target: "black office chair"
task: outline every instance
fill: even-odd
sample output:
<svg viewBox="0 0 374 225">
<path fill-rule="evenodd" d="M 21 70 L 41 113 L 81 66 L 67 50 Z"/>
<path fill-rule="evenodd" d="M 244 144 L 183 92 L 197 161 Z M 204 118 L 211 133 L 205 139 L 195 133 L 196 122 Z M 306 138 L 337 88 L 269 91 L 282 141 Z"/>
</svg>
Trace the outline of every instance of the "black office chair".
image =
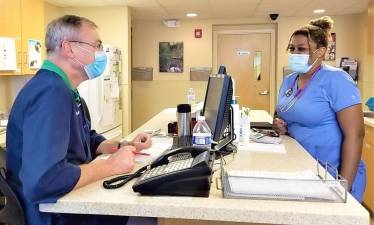
<svg viewBox="0 0 374 225">
<path fill-rule="evenodd" d="M 6 172 L 3 166 L 0 170 L 0 206 L 1 204 L 0 211 L 0 224 L 17 225 L 25 225 L 25 218 L 23 209 L 16 195 L 12 190 L 6 181 L 5 176 L 6 178 Z M 0 149 L 0 153 L 1 165 L 5 165 L 5 158 L 6 152 L 4 149 Z"/>
</svg>

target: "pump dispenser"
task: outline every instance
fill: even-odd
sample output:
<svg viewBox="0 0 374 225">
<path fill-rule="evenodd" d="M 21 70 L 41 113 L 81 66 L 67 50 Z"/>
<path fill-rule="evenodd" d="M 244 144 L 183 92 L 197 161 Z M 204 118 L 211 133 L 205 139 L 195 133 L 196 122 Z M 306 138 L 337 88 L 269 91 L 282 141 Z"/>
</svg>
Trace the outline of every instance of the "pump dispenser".
<svg viewBox="0 0 374 225">
<path fill-rule="evenodd" d="M 238 102 L 238 100 L 239 96 L 234 96 L 234 94 L 231 103 L 231 105 L 233 109 L 233 120 L 235 121 L 232 121 L 234 129 L 235 138 L 233 142 L 236 143 L 240 142 L 239 141 L 240 127 L 240 108 Z"/>
</svg>

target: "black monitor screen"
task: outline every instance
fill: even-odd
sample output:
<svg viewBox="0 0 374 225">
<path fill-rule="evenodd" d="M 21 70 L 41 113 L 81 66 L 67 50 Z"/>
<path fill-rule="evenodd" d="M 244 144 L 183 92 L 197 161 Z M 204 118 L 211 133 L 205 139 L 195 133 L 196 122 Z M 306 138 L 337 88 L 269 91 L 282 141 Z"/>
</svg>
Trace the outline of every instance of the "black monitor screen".
<svg viewBox="0 0 374 225">
<path fill-rule="evenodd" d="M 208 84 L 206 92 L 204 106 L 203 111 L 206 121 L 210 128 L 212 132 L 212 137 L 213 141 L 218 142 L 223 138 L 225 130 L 228 124 L 230 115 L 230 107 L 232 96 L 232 84 L 231 77 L 227 75 L 217 74 L 219 75 L 213 75 L 209 77 Z"/>
</svg>

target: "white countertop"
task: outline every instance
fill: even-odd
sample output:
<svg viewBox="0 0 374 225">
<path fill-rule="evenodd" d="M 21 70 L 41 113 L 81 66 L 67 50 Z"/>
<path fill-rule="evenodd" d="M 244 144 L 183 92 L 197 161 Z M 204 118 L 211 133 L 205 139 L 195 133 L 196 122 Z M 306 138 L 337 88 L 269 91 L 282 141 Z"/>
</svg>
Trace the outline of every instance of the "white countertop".
<svg viewBox="0 0 374 225">
<path fill-rule="evenodd" d="M 364 121 L 365 125 L 367 125 L 373 127 L 374 127 L 374 118 L 372 118 L 364 117 Z"/>
<path fill-rule="evenodd" d="M 253 223 L 309 225 L 314 224 L 325 225 L 369 225 L 369 212 L 349 194 L 347 203 L 333 203 L 263 200 L 237 199 L 226 199 L 222 197 L 222 191 L 216 188 L 216 179 L 219 175 L 219 171 L 214 174 L 209 198 L 197 197 L 171 197 L 167 196 L 161 197 L 142 196 L 132 191 L 132 184 L 136 181 L 132 181 L 123 187 L 113 190 L 103 189 L 101 180 L 69 193 L 54 204 L 40 204 L 40 211 L 48 212 L 117 215 L 138 216 L 203 220 L 228 221 Z M 287 136 L 281 136 L 288 152 L 284 154 L 279 154 L 239 151 L 235 157 L 227 156 L 226 160 L 230 167 L 243 169 L 278 171 L 295 171 L 309 169 L 315 170 L 316 162 L 295 140 Z M 156 129 L 160 128 L 165 131 L 168 122 L 175 120 L 175 109 L 165 109 L 137 130 L 136 132 L 146 129 Z M 251 121 L 271 121 L 271 117 L 264 111 L 251 110 Z M 230 166 L 230 160 L 235 160 Z M 155 137 L 153 142 L 158 142 Z"/>
</svg>

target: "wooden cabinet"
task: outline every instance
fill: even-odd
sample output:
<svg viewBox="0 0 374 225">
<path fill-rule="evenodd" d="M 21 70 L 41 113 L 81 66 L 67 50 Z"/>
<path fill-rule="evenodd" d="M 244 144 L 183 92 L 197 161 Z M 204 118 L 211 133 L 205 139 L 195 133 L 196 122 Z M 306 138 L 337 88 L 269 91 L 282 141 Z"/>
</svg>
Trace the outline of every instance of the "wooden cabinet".
<svg viewBox="0 0 374 225">
<path fill-rule="evenodd" d="M 22 64 L 21 60 L 22 55 L 21 44 L 21 1 L 19 0 L 0 0 L 1 11 L 0 14 L 0 37 L 9 37 L 15 39 L 16 49 L 16 55 L 17 67 L 20 70 L 14 71 L 0 71 L 0 75 L 17 75 L 21 74 L 21 70 Z"/>
<path fill-rule="evenodd" d="M 16 49 L 17 71 L 0 71 L 0 75 L 14 75 L 35 74 L 38 69 L 30 69 L 28 65 L 28 58 L 29 52 L 28 39 L 40 40 L 43 47 L 41 50 L 42 52 L 42 60 L 45 56 L 44 39 L 45 32 L 44 31 L 44 0 L 0 0 L 1 11 L 0 16 L 0 37 L 7 37 L 14 38 L 16 43 Z"/>
<path fill-rule="evenodd" d="M 370 211 L 374 211 L 374 127 L 368 126 L 370 125 L 365 125 L 365 137 L 363 147 L 363 151 L 362 155 L 367 167 L 367 181 L 366 190 L 364 196 L 364 203 L 372 210 Z"/>
</svg>

